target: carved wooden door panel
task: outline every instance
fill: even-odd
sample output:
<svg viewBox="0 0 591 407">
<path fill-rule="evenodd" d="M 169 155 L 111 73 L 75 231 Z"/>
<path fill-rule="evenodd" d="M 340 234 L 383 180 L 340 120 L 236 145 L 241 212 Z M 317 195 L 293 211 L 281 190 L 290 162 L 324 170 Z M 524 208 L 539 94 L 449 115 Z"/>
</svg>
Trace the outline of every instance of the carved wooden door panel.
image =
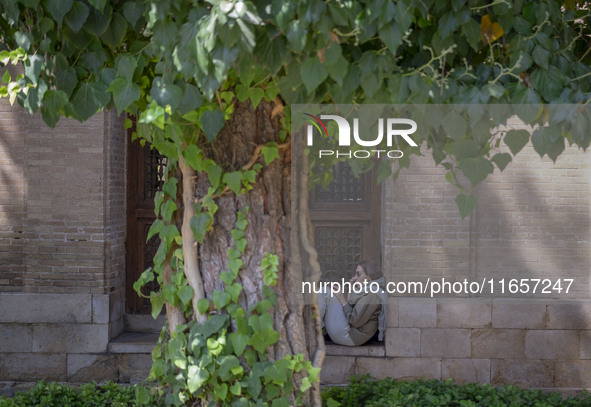
<svg viewBox="0 0 591 407">
<path fill-rule="evenodd" d="M 166 157 L 162 156 L 154 149 L 143 147 L 137 140 L 128 143 L 127 210 L 127 247 L 126 270 L 126 313 L 151 313 L 151 307 L 149 299 L 140 297 L 133 289 L 134 282 L 138 280 L 143 271 L 152 265 L 152 260 L 160 243 L 157 236 L 152 237 L 149 241 L 146 240 L 149 229 L 155 219 L 154 206 L 154 194 L 162 188 L 164 171 L 166 164 Z M 157 289 L 156 283 L 151 283 L 142 290 L 143 294 L 148 295 L 150 291 Z"/>
<path fill-rule="evenodd" d="M 372 260 L 379 266 L 381 262 L 381 227 L 380 223 L 381 197 L 381 185 L 376 184 L 376 170 L 363 174 L 357 179 L 347 163 L 339 163 L 334 172 L 334 178 L 330 185 L 324 190 L 319 185 L 310 192 L 309 211 L 314 231 L 314 237 L 315 247 L 318 252 L 323 281 L 340 281 L 341 278 L 350 279 L 354 273 L 356 263 L 362 260 Z"/>
</svg>

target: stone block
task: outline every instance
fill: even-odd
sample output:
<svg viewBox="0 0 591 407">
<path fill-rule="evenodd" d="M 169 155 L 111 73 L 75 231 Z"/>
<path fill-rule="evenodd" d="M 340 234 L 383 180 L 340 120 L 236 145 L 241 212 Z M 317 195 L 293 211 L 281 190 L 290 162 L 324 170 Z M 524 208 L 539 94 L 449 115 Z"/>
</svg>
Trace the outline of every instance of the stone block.
<svg viewBox="0 0 591 407">
<path fill-rule="evenodd" d="M 546 327 L 550 329 L 587 329 L 591 324 L 591 302 L 588 300 L 574 300 L 570 301 L 564 301 L 549 303 L 547 307 L 548 313 L 547 323 Z"/>
<path fill-rule="evenodd" d="M 109 323 L 109 316 L 110 318 L 109 309 L 109 295 L 108 294 L 104 295 L 92 295 L 92 323 L 97 324 L 105 324 Z"/>
<path fill-rule="evenodd" d="M 330 343 L 326 343 L 326 355 L 333 356 L 361 356 L 384 357 L 385 355 L 385 346 L 382 344 L 374 344 L 358 346 L 343 346 Z"/>
<path fill-rule="evenodd" d="M 437 304 L 435 299 L 413 298 L 398 298 L 398 314 L 399 318 L 398 327 L 409 327 L 426 328 L 435 327 L 437 322 Z"/>
<path fill-rule="evenodd" d="M 470 329 L 453 329 L 433 328 L 421 329 L 421 357 L 446 357 L 457 358 L 470 357 L 471 351 L 470 335 L 471 333 Z"/>
<path fill-rule="evenodd" d="M 441 360 L 437 358 L 367 358 L 359 357 L 356 361 L 356 367 L 355 374 L 359 375 L 370 374 L 373 378 L 382 379 L 389 377 L 406 380 L 410 380 L 418 378 L 433 379 L 441 379 Z"/>
<path fill-rule="evenodd" d="M 91 323 L 91 305 L 92 299 L 90 294 L 49 294 L 27 293 L 3 293 L 0 297 L 0 323 Z"/>
<path fill-rule="evenodd" d="M 518 385 L 519 386 L 533 388 L 553 387 L 554 383 L 554 366 L 552 361 L 516 359 L 493 359 L 491 371 L 492 373 L 492 384 L 496 386 L 500 386 L 504 384 Z"/>
<path fill-rule="evenodd" d="M 555 387 L 562 388 L 591 388 L 591 361 L 586 360 L 582 361 L 555 361 Z"/>
<path fill-rule="evenodd" d="M 580 359 L 591 359 L 591 331 L 581 331 L 580 334 Z"/>
<path fill-rule="evenodd" d="M 512 359 L 525 358 L 525 331 L 514 329 L 476 329 L 472 331 L 471 339 L 472 351 L 472 357 L 477 358 L 489 358 Z"/>
<path fill-rule="evenodd" d="M 439 299 L 437 302 L 437 326 L 444 328 L 478 328 L 489 327 L 491 324 L 491 303 L 490 299 L 465 299 L 453 298 L 451 299 Z"/>
<path fill-rule="evenodd" d="M 399 312 L 398 299 L 392 297 L 388 297 L 387 308 L 386 313 L 387 323 L 387 327 L 398 327 L 399 322 Z"/>
<path fill-rule="evenodd" d="M 420 357 L 420 328 L 389 328 L 387 331 L 385 340 L 386 344 L 386 355 L 390 357 Z"/>
<path fill-rule="evenodd" d="M 579 332 L 574 330 L 532 330 L 526 331 L 525 338 L 525 354 L 527 359 L 551 359 L 555 360 L 574 359 L 579 359 L 580 355 L 579 338 Z"/>
<path fill-rule="evenodd" d="M 37 325 L 33 327 L 33 341 L 32 348 L 33 352 L 48 353 L 99 353 L 106 352 L 108 343 L 108 325 L 67 324 L 59 325 Z"/>
<path fill-rule="evenodd" d="M 355 361 L 355 357 L 335 356 L 326 356 L 322 365 L 320 376 L 320 382 L 323 384 L 345 384 L 349 382 L 349 378 L 354 374 Z"/>
<path fill-rule="evenodd" d="M 22 325 L 0 324 L 0 352 L 8 352 L 12 353 L 21 352 L 30 352 L 32 348 L 32 334 L 30 326 Z"/>
<path fill-rule="evenodd" d="M 103 355 L 81 354 L 69 354 L 67 357 L 67 372 L 68 380 L 72 382 L 86 382 L 95 381 L 99 382 L 110 381 L 118 381 L 118 372 L 117 359 L 116 355 Z"/>
<path fill-rule="evenodd" d="M 119 358 L 119 382 L 126 383 L 135 383 L 140 382 L 148 377 L 153 362 L 150 354 L 122 354 Z"/>
<path fill-rule="evenodd" d="M 447 359 L 443 358 L 441 362 L 442 380 L 453 379 L 457 384 L 476 383 L 490 383 L 491 379 L 491 361 L 488 359 Z"/>
<path fill-rule="evenodd" d="M 67 376 L 66 355 L 54 355 L 26 353 L 11 353 L 5 354 L 0 363 L 1 366 L 0 371 L 1 375 L 0 380 L 9 381 L 37 381 L 43 379 L 50 381 L 65 381 Z"/>
<path fill-rule="evenodd" d="M 536 329 L 541 329 L 545 328 L 546 320 L 546 301 L 530 300 L 500 299 L 494 299 L 492 305 L 492 328 Z"/>
</svg>

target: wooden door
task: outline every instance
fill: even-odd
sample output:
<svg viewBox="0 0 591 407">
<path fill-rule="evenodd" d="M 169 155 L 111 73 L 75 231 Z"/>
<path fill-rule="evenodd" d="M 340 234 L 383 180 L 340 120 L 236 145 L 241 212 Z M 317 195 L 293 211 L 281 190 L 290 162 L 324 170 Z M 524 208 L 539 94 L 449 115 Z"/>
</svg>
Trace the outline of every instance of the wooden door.
<svg viewBox="0 0 591 407">
<path fill-rule="evenodd" d="M 356 264 L 361 260 L 373 260 L 379 267 L 381 262 L 381 215 L 381 185 L 377 185 L 375 170 L 365 173 L 356 178 L 347 162 L 340 162 L 333 172 L 334 179 L 325 190 L 318 186 L 310 192 L 309 210 L 314 232 L 315 247 L 318 252 L 323 281 L 339 281 L 343 278 L 350 279 L 354 273 Z"/>
<path fill-rule="evenodd" d="M 155 220 L 154 205 L 154 194 L 162 188 L 164 171 L 166 164 L 166 157 L 162 156 L 154 149 L 147 147 L 142 147 L 138 140 L 128 142 L 127 211 L 127 247 L 126 270 L 126 313 L 141 313 L 148 314 L 152 311 L 149 299 L 141 297 L 133 290 L 133 283 L 138 280 L 143 271 L 152 265 L 152 259 L 160 243 L 157 236 L 152 237 L 148 242 L 146 238 L 150 227 Z M 149 296 L 150 291 L 158 289 L 157 283 L 153 282 L 142 290 L 144 295 Z"/>
</svg>

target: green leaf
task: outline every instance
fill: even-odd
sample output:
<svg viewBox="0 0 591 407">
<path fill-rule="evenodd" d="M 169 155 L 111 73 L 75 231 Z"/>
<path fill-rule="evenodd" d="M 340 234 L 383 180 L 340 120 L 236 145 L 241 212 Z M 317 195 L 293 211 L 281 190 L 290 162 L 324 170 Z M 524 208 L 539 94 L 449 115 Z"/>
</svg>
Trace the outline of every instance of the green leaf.
<svg viewBox="0 0 591 407">
<path fill-rule="evenodd" d="M 106 32 L 109 26 L 111 19 L 112 12 L 112 8 L 108 3 L 103 11 L 96 8 L 92 9 L 86 22 L 83 28 L 95 37 L 99 37 Z"/>
<path fill-rule="evenodd" d="M 100 11 L 101 12 L 103 12 L 106 4 L 107 0 L 88 0 L 90 4 Z"/>
<path fill-rule="evenodd" d="M 170 199 L 169 199 L 161 205 L 161 214 L 165 221 L 170 222 L 172 222 L 172 217 L 175 211 L 177 210 L 177 206 L 174 200 Z"/>
<path fill-rule="evenodd" d="M 165 301 L 164 295 L 160 292 L 156 292 L 152 291 L 150 294 L 150 300 L 152 307 L 151 314 L 154 319 L 156 319 L 160 314 L 164 305 Z"/>
<path fill-rule="evenodd" d="M 178 290 L 178 295 L 184 305 L 186 305 L 190 303 L 193 297 L 194 292 L 192 287 L 187 285 Z"/>
<path fill-rule="evenodd" d="M 526 145 L 529 140 L 530 136 L 529 132 L 525 130 L 509 130 L 503 140 L 505 144 L 509 147 L 513 155 L 515 155 Z"/>
<path fill-rule="evenodd" d="M 558 68 L 554 66 L 551 66 L 546 70 L 538 68 L 534 70 L 530 76 L 530 80 L 533 86 L 533 88 L 539 92 L 547 102 L 553 101 L 559 97 L 564 87 L 565 81 L 565 77 L 562 71 Z"/>
<path fill-rule="evenodd" d="M 42 67 L 43 63 L 43 56 L 36 54 L 28 57 L 28 64 L 25 64 L 25 74 L 28 79 L 30 79 L 33 84 L 37 84 Z"/>
<path fill-rule="evenodd" d="M 204 314 L 208 311 L 209 307 L 209 300 L 205 298 L 198 299 L 197 306 L 199 313 L 203 315 Z"/>
<path fill-rule="evenodd" d="M 215 290 L 212 294 L 212 299 L 215 306 L 218 310 L 222 310 L 225 306 L 229 304 L 231 300 L 231 296 L 227 293 L 219 290 Z"/>
<path fill-rule="evenodd" d="M 43 100 L 43 104 L 41 108 L 42 117 L 45 122 L 49 127 L 53 128 L 59 120 L 61 114 L 60 112 L 63 107 L 68 103 L 68 98 L 64 91 L 58 90 L 51 90 L 51 89 L 44 93 Z"/>
<path fill-rule="evenodd" d="M 459 194 L 456 198 L 456 203 L 459 209 L 460 214 L 463 219 L 471 213 L 477 204 L 477 200 L 474 196 L 470 195 Z"/>
<path fill-rule="evenodd" d="M 140 98 L 141 92 L 138 86 L 134 83 L 126 79 L 121 77 L 117 77 L 111 84 L 107 90 L 113 93 L 113 98 L 117 111 L 122 112 L 126 110 L 129 106 Z"/>
<path fill-rule="evenodd" d="M 220 183 L 222 171 L 221 167 L 217 165 L 210 165 L 212 166 L 208 166 L 207 170 L 208 178 L 209 181 L 211 186 L 215 189 L 217 189 Z"/>
<path fill-rule="evenodd" d="M 502 172 L 511 161 L 512 159 L 510 154 L 506 153 L 497 153 L 492 157 L 491 161 L 495 163 Z"/>
<path fill-rule="evenodd" d="M 76 115 L 75 118 L 82 122 L 86 120 L 103 108 L 111 99 L 110 93 L 107 92 L 107 86 L 104 84 L 99 82 L 91 83 L 84 82 L 79 87 L 72 99 L 71 104 Z"/>
<path fill-rule="evenodd" d="M 248 344 L 249 339 L 248 335 L 241 333 L 237 332 L 233 332 L 229 334 L 229 338 L 232 344 L 235 354 L 239 356 L 243 353 L 245 349 Z"/>
<path fill-rule="evenodd" d="M 286 37 L 292 49 L 298 53 L 302 51 L 306 46 L 307 34 L 307 29 L 304 25 L 300 20 L 292 20 L 288 25 Z"/>
<path fill-rule="evenodd" d="M 193 85 L 189 84 L 185 84 L 183 91 L 183 95 L 178 108 L 180 114 L 182 115 L 189 112 L 194 110 L 200 108 L 202 104 L 202 96 L 197 87 Z"/>
<path fill-rule="evenodd" d="M 228 326 L 229 320 L 228 315 L 218 315 L 220 314 L 212 316 L 203 324 L 194 325 L 190 332 L 193 334 L 201 334 L 204 338 L 208 338 L 212 335 L 220 332 L 224 328 Z"/>
<path fill-rule="evenodd" d="M 474 19 L 469 19 L 466 23 L 461 26 L 461 30 L 462 34 L 466 39 L 473 50 L 478 51 L 482 45 L 480 27 L 478 23 Z"/>
<path fill-rule="evenodd" d="M 213 223 L 213 219 L 212 215 L 208 212 L 201 212 L 192 218 L 190 222 L 190 226 L 194 237 L 199 243 L 203 243 L 204 238 L 207 231 Z"/>
<path fill-rule="evenodd" d="M 109 27 L 101 37 L 104 43 L 105 43 L 113 48 L 118 48 L 125 36 L 127 29 L 127 22 L 123 16 L 118 13 L 113 13 L 111 21 Z"/>
<path fill-rule="evenodd" d="M 68 11 L 72 8 L 73 4 L 73 0 L 45 0 L 45 6 L 48 12 L 60 26 L 64 17 Z"/>
<path fill-rule="evenodd" d="M 331 78 L 334 79 L 336 83 L 342 86 L 343 80 L 346 76 L 348 72 L 348 68 L 349 64 L 347 60 L 344 57 L 340 56 L 336 63 L 331 66 L 329 73 Z"/>
<path fill-rule="evenodd" d="M 460 162 L 460 168 L 465 176 L 469 179 L 471 183 L 475 186 L 481 182 L 490 174 L 494 172 L 494 167 L 490 161 L 485 158 L 466 158 Z"/>
<path fill-rule="evenodd" d="M 532 56 L 534 62 L 540 66 L 545 69 L 548 69 L 549 66 L 550 52 L 541 46 L 537 44 L 533 51 Z"/>
<path fill-rule="evenodd" d="M 201 117 L 201 125 L 204 132 L 209 142 L 212 142 L 221 130 L 225 123 L 225 119 L 223 113 L 219 110 L 215 110 L 211 111 L 205 111 Z"/>
<path fill-rule="evenodd" d="M 276 143 L 269 143 L 262 148 L 262 152 L 265 162 L 266 165 L 269 165 L 275 158 L 279 158 L 279 151 Z"/>
<path fill-rule="evenodd" d="M 183 151 L 183 155 L 188 165 L 190 165 L 194 170 L 198 171 L 202 171 L 202 162 L 203 158 L 201 149 L 199 149 L 195 144 L 191 144 Z"/>
<path fill-rule="evenodd" d="M 18 46 L 18 47 L 22 48 L 26 51 L 28 51 L 30 47 L 33 40 L 32 34 L 28 33 L 23 33 L 18 31 L 14 33 L 14 38 Z"/>
<path fill-rule="evenodd" d="M 392 54 L 396 54 L 399 46 L 401 45 L 402 41 L 403 34 L 397 24 L 391 23 L 386 24 L 379 29 L 380 38 L 388 48 Z"/>
<path fill-rule="evenodd" d="M 301 79 L 305 86 L 308 93 L 312 93 L 328 76 L 328 72 L 325 66 L 321 63 L 317 56 L 310 58 L 303 62 L 300 68 L 300 73 Z"/>
<path fill-rule="evenodd" d="M 240 192 L 241 186 L 242 176 L 241 172 L 237 171 L 236 172 L 232 172 L 224 174 L 223 179 L 222 179 L 225 184 L 227 184 L 231 191 L 235 193 L 235 194 L 239 194 Z"/>
<path fill-rule="evenodd" d="M 65 16 L 65 21 L 72 30 L 74 32 L 78 32 L 86 21 L 89 15 L 90 10 L 87 5 L 80 1 L 76 1 L 71 9 Z"/>
<path fill-rule="evenodd" d="M 438 25 L 438 31 L 442 39 L 444 39 L 456 30 L 457 24 L 456 18 L 454 12 L 450 10 L 440 18 Z"/>
<path fill-rule="evenodd" d="M 188 369 L 187 376 L 187 388 L 191 393 L 195 393 L 206 383 L 210 375 L 206 368 L 201 368 L 196 365 L 190 365 Z"/>
<path fill-rule="evenodd" d="M 254 88 L 250 89 L 248 94 L 250 100 L 252 104 L 255 109 L 263 98 L 265 94 L 264 90 L 260 88 Z"/>
<path fill-rule="evenodd" d="M 170 105 L 172 109 L 176 109 L 182 97 L 182 89 L 178 86 L 171 83 L 169 84 L 164 82 L 161 77 L 156 77 L 153 81 L 151 91 L 150 89 L 150 94 L 155 101 L 162 107 L 167 107 L 165 106 Z"/>
<path fill-rule="evenodd" d="M 132 26 L 135 26 L 138 20 L 142 17 L 144 8 L 142 2 L 138 1 L 126 1 L 123 6 L 123 14 Z"/>
</svg>

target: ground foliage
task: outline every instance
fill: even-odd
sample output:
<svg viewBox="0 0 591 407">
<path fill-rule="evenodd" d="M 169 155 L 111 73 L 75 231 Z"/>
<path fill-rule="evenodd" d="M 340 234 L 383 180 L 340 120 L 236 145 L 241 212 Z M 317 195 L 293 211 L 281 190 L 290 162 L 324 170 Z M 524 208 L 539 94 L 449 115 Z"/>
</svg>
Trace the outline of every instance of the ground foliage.
<svg viewBox="0 0 591 407">
<path fill-rule="evenodd" d="M 497 387 L 487 384 L 479 384 L 473 383 L 462 385 L 456 384 L 452 381 L 428 380 L 402 381 L 389 378 L 382 380 L 375 380 L 367 376 L 353 377 L 350 384 L 345 387 L 334 387 L 325 389 L 322 394 L 323 406 L 330 407 L 391 407 L 400 406 L 417 407 L 421 406 L 498 407 L 510 406 L 515 407 L 527 406 L 546 407 L 588 406 L 591 402 L 591 395 L 582 391 L 579 395 L 566 397 L 556 392 L 543 392 L 539 390 L 530 390 L 508 385 Z"/>
<path fill-rule="evenodd" d="M 136 406 L 157 407 L 164 406 L 164 402 L 153 394 L 148 388 L 139 385 L 127 386 L 121 386 L 111 382 L 107 382 L 101 385 L 90 383 L 77 387 L 51 382 L 40 381 L 27 392 L 18 392 L 11 398 L 0 397 L 0 407 L 31 407 L 35 406 L 54 407 L 127 407 Z"/>
<path fill-rule="evenodd" d="M 264 99 L 274 102 L 285 128 L 289 129 L 291 103 L 538 103 L 588 103 L 591 95 L 589 7 L 575 1 L 437 0 L 296 1 L 78 0 L 5 0 L 0 15 L 0 65 L 20 64 L 24 70 L 2 69 L 0 95 L 20 104 L 32 113 L 38 111 L 51 128 L 64 116 L 83 121 L 102 109 L 112 108 L 138 117 L 136 136 L 168 157 L 167 181 L 155 200 L 158 220 L 150 231 L 161 239 L 153 268 L 147 271 L 138 285 L 156 277 L 164 288 L 151 296 L 155 314 L 167 303 L 187 318 L 187 323 L 174 324 L 169 340 L 178 339 L 184 353 L 178 355 L 175 347 L 161 346 L 153 376 L 180 389 L 174 405 L 200 396 L 220 401 L 253 404 L 257 387 L 248 383 L 257 365 L 263 373 L 256 379 L 288 391 L 292 372 L 307 371 L 292 388 L 306 392 L 318 373 L 300 356 L 273 365 L 282 372 L 273 379 L 264 353 L 257 349 L 261 335 L 266 346 L 273 346 L 274 328 L 265 315 L 273 314 L 272 295 L 262 295 L 261 305 L 245 310 L 238 301 L 242 287 L 234 281 L 241 268 L 240 256 L 245 244 L 238 225 L 224 290 L 205 295 L 193 249 L 215 225 L 218 198 L 225 194 L 246 194 L 257 181 L 262 167 L 281 157 L 280 152 L 291 141 L 285 129 L 276 142 L 258 146 L 252 163 L 239 169 L 217 161 L 206 152 L 240 101 L 256 106 Z M 476 203 L 471 190 L 496 168 L 503 169 L 513 156 L 495 154 L 492 140 L 468 130 L 462 136 L 421 139 L 437 163 L 444 165 L 461 189 L 457 200 L 462 216 L 469 214 Z M 535 132 L 532 140 L 537 153 L 556 159 L 568 142 L 587 148 L 591 140 L 589 120 L 576 120 L 588 127 L 570 129 L 566 117 L 562 133 Z M 176 192 L 192 193 L 184 181 L 196 175 L 207 176 L 210 185 L 195 205 L 180 200 Z M 196 336 L 197 326 L 222 314 L 231 316 L 219 337 Z M 522 149 L 530 135 L 509 133 L 501 139 L 515 155 Z M 216 357 L 206 367 L 196 364 L 196 351 L 228 356 L 222 364 Z M 277 405 L 286 404 L 288 393 L 273 390 L 267 397 Z M 456 174 L 479 170 L 466 187 L 458 184 Z M 402 147 L 406 158 L 398 162 L 403 167 L 410 165 L 409 156 L 420 151 Z M 183 213 L 183 229 L 175 221 L 180 207 Z M 273 270 L 272 256 L 260 270 Z M 544 123 L 543 109 L 532 120 Z M 242 333 L 238 321 L 247 321 Z M 264 286 L 271 290 L 273 278 Z M 254 356 L 249 362 L 245 351 Z"/>
</svg>

